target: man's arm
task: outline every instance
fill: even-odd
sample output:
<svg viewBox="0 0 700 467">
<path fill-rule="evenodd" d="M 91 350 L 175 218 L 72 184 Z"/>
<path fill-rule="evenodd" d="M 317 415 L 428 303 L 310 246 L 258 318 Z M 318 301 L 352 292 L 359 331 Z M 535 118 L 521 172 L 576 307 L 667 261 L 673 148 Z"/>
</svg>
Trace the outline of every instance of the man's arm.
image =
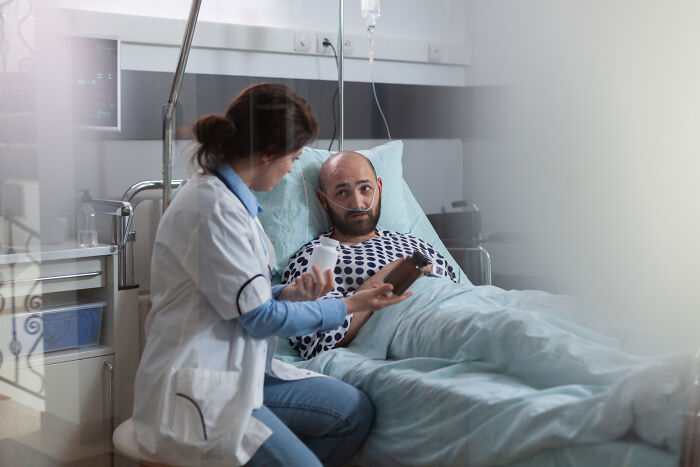
<svg viewBox="0 0 700 467">
<path fill-rule="evenodd" d="M 347 331 L 341 341 L 336 344 L 336 347 L 346 347 L 353 341 L 360 329 L 369 319 L 372 316 L 373 312 L 367 312 L 369 313 L 353 314 Z M 357 291 L 383 284 L 383 279 L 403 258 L 398 258 L 377 271 L 377 273 L 367 278 L 357 290 Z"/>
</svg>

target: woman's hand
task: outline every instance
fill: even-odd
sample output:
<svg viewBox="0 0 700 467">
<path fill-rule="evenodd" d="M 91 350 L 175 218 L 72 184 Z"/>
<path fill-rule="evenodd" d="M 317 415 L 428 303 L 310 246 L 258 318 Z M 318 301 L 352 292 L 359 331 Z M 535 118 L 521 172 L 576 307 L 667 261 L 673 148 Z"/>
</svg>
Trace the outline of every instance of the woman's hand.
<svg viewBox="0 0 700 467">
<path fill-rule="evenodd" d="M 306 272 L 296 278 L 292 284 L 286 286 L 278 296 L 277 300 L 296 301 L 310 301 L 315 300 L 325 295 L 334 288 L 334 278 L 331 270 L 326 270 L 323 275 L 317 266 L 312 266 L 312 272 Z"/>
<path fill-rule="evenodd" d="M 351 296 L 343 299 L 346 305 L 347 314 L 362 312 L 368 312 L 375 311 L 387 306 L 397 304 L 414 294 L 411 292 L 407 292 L 402 295 L 388 295 L 394 287 L 390 284 L 384 284 L 377 286 L 371 286 L 365 289 L 358 290 Z"/>
</svg>

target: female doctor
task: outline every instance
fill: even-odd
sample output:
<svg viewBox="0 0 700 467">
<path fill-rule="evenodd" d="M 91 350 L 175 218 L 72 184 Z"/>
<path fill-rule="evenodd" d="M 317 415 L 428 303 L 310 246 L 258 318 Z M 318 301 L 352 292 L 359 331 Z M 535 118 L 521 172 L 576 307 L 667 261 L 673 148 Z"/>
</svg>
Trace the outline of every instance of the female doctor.
<svg viewBox="0 0 700 467">
<path fill-rule="evenodd" d="M 194 159 L 200 169 L 179 192 L 159 223 L 152 257 L 151 284 L 152 307 L 146 320 L 146 344 L 136 376 L 133 420 L 140 448 L 172 465 L 268 465 L 303 466 L 344 464 L 362 443 L 372 425 L 373 407 L 365 394 L 346 383 L 289 365 L 272 358 L 278 336 L 300 335 L 337 328 L 348 314 L 369 311 L 400 302 L 407 297 L 390 295 L 391 286 L 387 284 L 340 299 L 315 300 L 334 288 L 332 272 L 305 274 L 291 285 L 270 287 L 273 247 L 256 216 L 261 210 L 252 191 L 269 191 L 290 171 L 303 146 L 314 139 L 319 128 L 306 101 L 284 85 L 264 83 L 245 88 L 231 103 L 225 115 L 207 115 L 196 122 L 193 128 L 198 144 Z"/>
</svg>

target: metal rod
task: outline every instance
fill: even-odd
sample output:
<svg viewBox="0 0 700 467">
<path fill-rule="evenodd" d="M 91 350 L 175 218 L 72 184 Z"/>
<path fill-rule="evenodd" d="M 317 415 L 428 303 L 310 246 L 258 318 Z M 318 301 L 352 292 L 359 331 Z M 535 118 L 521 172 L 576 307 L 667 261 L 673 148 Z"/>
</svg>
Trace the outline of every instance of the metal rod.
<svg viewBox="0 0 700 467">
<path fill-rule="evenodd" d="M 338 46 L 338 76 L 339 98 L 339 151 L 342 151 L 344 147 L 344 78 L 343 74 L 344 52 L 344 0 L 339 0 L 339 23 Z"/>
<path fill-rule="evenodd" d="M 119 280 L 118 283 L 119 290 L 137 287 L 135 280 L 133 252 L 133 244 L 135 237 L 135 233 L 133 230 L 133 224 L 130 218 L 124 217 L 118 225 L 116 239 L 124 238 L 123 245 L 119 250 L 118 263 Z M 161 180 L 152 180 L 148 181 L 142 181 L 133 185 L 126 191 L 122 197 L 122 201 L 130 204 L 132 211 L 132 215 L 141 199 L 133 203 L 131 202 L 139 193 L 149 190 L 162 189 L 164 185 Z M 170 185 L 171 189 L 179 187 L 183 182 L 183 180 L 171 180 Z"/>
<path fill-rule="evenodd" d="M 201 3 L 201 0 L 193 0 L 190 11 L 180 52 L 179 59 L 175 73 L 169 99 L 165 106 L 163 128 L 163 203 L 162 207 L 163 213 L 169 204 L 171 191 L 170 184 L 172 177 L 172 157 L 173 135 L 173 123 L 176 106 L 184 74 Z"/>
<path fill-rule="evenodd" d="M 138 182 L 131 186 L 124 194 L 122 198 L 122 201 L 131 203 L 134 197 L 139 193 L 143 191 L 155 189 L 163 189 L 163 181 L 159 180 L 152 180 L 146 181 Z M 183 182 L 183 180 L 170 180 L 170 189 L 179 187 Z"/>
<path fill-rule="evenodd" d="M 107 370 L 108 376 L 109 406 L 108 404 L 109 416 L 109 424 L 110 440 L 114 431 L 114 370 L 113 365 L 109 360 L 105 360 L 103 364 L 105 369 Z M 114 467 L 114 458 L 115 454 L 113 451 L 110 461 L 110 465 Z"/>
<path fill-rule="evenodd" d="M 26 283 L 30 283 L 48 281 L 69 279 L 82 278 L 95 277 L 100 275 L 103 273 L 100 271 L 96 271 L 92 272 L 80 273 L 64 275 L 52 276 L 39 277 L 30 279 L 21 279 L 8 282 L 14 284 Z"/>
<path fill-rule="evenodd" d="M 691 369 L 691 385 L 690 390 L 691 394 L 688 411 L 685 415 L 685 420 L 683 432 L 683 442 L 679 466 L 684 467 L 696 467 L 700 456 L 698 452 L 697 435 L 698 420 L 700 419 L 700 349 L 698 349 L 692 362 Z"/>
</svg>

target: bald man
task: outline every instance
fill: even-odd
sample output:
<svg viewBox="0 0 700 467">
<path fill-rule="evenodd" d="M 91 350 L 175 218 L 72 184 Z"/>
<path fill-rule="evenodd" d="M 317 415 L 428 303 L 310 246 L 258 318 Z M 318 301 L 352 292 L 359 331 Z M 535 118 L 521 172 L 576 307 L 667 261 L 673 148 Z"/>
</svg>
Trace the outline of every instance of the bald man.
<svg viewBox="0 0 700 467">
<path fill-rule="evenodd" d="M 453 268 L 431 245 L 415 237 L 386 230 L 376 227 L 381 211 L 382 183 L 370 161 L 359 153 L 345 151 L 331 156 L 321 167 L 319 180 L 320 188 L 316 194 L 332 225 L 331 230 L 321 235 L 340 241 L 338 261 L 334 270 L 336 288 L 323 298 L 336 298 L 350 295 L 360 288 L 382 283 L 384 277 L 401 258 L 410 256 L 417 249 L 432 262 L 433 273 L 457 282 Z M 356 315 L 349 315 L 341 326 L 335 330 L 290 338 L 291 345 L 306 359 L 338 346 L 342 347 L 350 344 L 359 330 L 370 317 L 371 312 Z M 283 283 L 290 283 L 309 268 L 309 262 L 313 248 L 321 242 L 316 238 L 302 247 L 292 258 L 282 277 Z"/>
</svg>

